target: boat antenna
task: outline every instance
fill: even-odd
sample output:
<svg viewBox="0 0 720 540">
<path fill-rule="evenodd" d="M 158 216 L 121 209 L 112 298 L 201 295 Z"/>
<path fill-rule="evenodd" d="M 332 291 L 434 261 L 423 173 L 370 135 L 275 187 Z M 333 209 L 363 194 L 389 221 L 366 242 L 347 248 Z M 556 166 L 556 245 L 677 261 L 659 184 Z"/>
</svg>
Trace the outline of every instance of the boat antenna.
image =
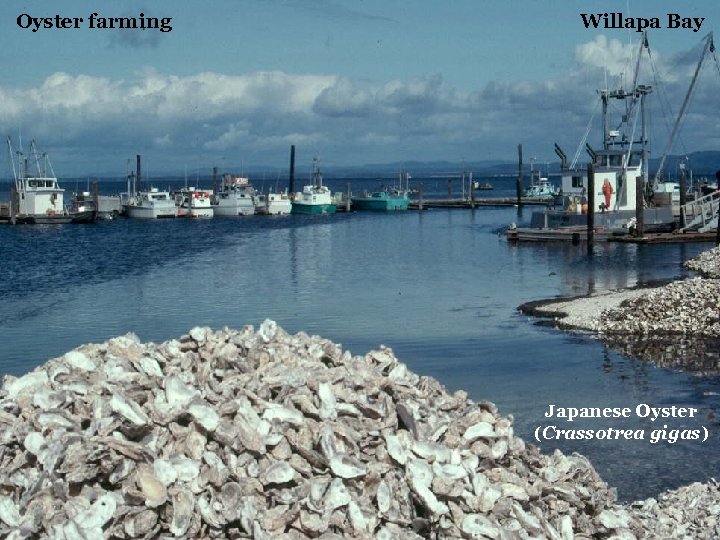
<svg viewBox="0 0 720 540">
<path fill-rule="evenodd" d="M 654 180 L 655 185 L 662 176 L 663 167 L 676 135 L 695 86 L 699 74 L 703 63 L 709 51 L 714 52 L 713 33 L 711 32 L 704 38 L 706 42 L 699 60 L 691 83 L 675 122 L 670 137 L 667 142 L 659 165 Z"/>
</svg>

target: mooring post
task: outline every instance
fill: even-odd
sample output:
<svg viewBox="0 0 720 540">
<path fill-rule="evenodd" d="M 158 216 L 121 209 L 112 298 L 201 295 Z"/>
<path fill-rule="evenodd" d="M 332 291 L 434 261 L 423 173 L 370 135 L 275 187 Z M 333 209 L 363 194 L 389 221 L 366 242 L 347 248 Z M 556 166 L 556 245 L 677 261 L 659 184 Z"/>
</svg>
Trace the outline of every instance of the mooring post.
<svg viewBox="0 0 720 540">
<path fill-rule="evenodd" d="M 519 208 L 522 204 L 522 200 L 523 170 L 523 145 L 519 143 L 518 148 L 519 166 L 518 171 L 518 175 L 516 187 L 517 204 Z"/>
<path fill-rule="evenodd" d="M 141 184 L 141 157 L 140 155 L 136 155 L 136 192 L 138 191 L 142 191 Z"/>
<path fill-rule="evenodd" d="M 720 205 L 717 212 L 715 212 L 716 218 L 716 234 L 715 245 L 716 247 L 720 246 Z M 720 192 L 720 169 L 715 174 L 716 179 L 718 187 Z M 714 201 L 710 204 L 714 211 L 714 206 L 715 202 Z M 720 193 L 716 193 L 716 196 L 720 196 Z M 720 204 L 720 198 L 717 203 Z"/>
<path fill-rule="evenodd" d="M 295 145 L 291 145 L 290 161 L 289 182 L 288 189 L 290 197 L 294 197 L 294 185 L 295 163 Z"/>
<path fill-rule="evenodd" d="M 270 189 L 268 186 L 265 191 L 265 214 L 268 215 L 270 214 L 269 210 L 270 202 Z"/>
<path fill-rule="evenodd" d="M 450 178 L 448 178 L 448 199 L 449 201 L 452 197 L 452 179 Z"/>
<path fill-rule="evenodd" d="M 680 201 L 679 199 L 680 208 L 682 209 L 686 203 L 686 191 L 687 189 L 684 164 L 680 164 L 680 179 L 679 183 L 680 187 Z M 686 226 L 684 213 L 681 209 L 680 216 L 680 227 L 683 228 Z M 672 194 L 671 196 L 670 205 L 672 209 Z"/>
<path fill-rule="evenodd" d="M 471 209 L 475 209 L 475 192 L 473 179 L 472 174 L 472 172 L 470 172 L 470 182 L 469 186 L 470 192 L 470 201 Z"/>
<path fill-rule="evenodd" d="M 588 181 L 588 200 L 587 223 L 587 234 L 588 254 L 591 255 L 593 250 L 594 232 L 595 193 L 594 176 L 594 168 L 592 163 L 589 163 L 587 167 Z"/>
<path fill-rule="evenodd" d="M 218 191 L 217 180 L 217 166 L 212 167 L 212 178 L 213 194 L 217 195 Z"/>
<path fill-rule="evenodd" d="M 93 221 L 96 221 L 98 219 L 99 211 L 99 207 L 100 203 L 98 189 L 98 181 L 93 179 L 92 184 L 92 193 L 94 210 L 93 211 Z"/>
<path fill-rule="evenodd" d="M 636 219 L 635 236 L 639 238 L 644 236 L 644 180 L 643 176 L 636 176 Z"/>
<path fill-rule="evenodd" d="M 14 225 L 16 222 L 16 217 L 18 210 L 17 206 L 18 204 L 18 195 L 16 187 L 14 183 L 11 188 L 10 213 L 10 223 Z"/>
<path fill-rule="evenodd" d="M 346 212 L 350 212 L 351 210 L 351 185 L 349 181 L 346 184 L 346 193 L 345 208 Z"/>
<path fill-rule="evenodd" d="M 424 187 L 424 183 L 420 181 L 418 191 L 419 189 L 419 200 L 418 207 L 421 212 L 423 209 L 423 201 Z"/>
</svg>

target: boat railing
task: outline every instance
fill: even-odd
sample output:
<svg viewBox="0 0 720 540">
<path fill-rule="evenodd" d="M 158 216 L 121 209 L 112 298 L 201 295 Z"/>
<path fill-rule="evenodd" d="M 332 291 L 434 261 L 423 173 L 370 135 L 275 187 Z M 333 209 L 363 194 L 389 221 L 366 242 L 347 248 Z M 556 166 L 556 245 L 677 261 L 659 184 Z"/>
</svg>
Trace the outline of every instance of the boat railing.
<svg viewBox="0 0 720 540">
<path fill-rule="evenodd" d="M 707 232 L 716 228 L 718 223 L 718 211 L 720 207 L 720 191 L 714 191 L 714 192 L 689 202 L 679 208 L 682 221 L 685 225 L 680 229 L 682 232 L 689 231 Z"/>
</svg>

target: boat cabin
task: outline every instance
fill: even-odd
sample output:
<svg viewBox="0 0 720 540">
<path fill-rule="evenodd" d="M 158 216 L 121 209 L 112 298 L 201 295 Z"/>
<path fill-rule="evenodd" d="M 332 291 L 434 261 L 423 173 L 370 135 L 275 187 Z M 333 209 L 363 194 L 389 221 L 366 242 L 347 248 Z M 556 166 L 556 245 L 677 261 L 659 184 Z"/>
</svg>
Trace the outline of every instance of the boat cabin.
<svg viewBox="0 0 720 540">
<path fill-rule="evenodd" d="M 635 179 L 639 176 L 643 176 L 642 165 L 642 149 L 634 150 L 629 152 L 619 149 L 596 150 L 593 157 L 595 198 L 595 211 L 635 210 L 636 204 L 636 188 Z M 565 198 L 566 206 L 579 203 L 583 204 L 587 202 L 587 195 L 588 183 L 587 170 L 575 168 L 562 170 L 562 192 Z M 609 192 L 609 205 L 606 205 L 606 192 Z M 610 187 L 604 189 L 606 179 Z"/>
<path fill-rule="evenodd" d="M 26 177 L 18 180 L 17 184 L 18 198 L 19 204 L 18 208 L 21 215 L 37 215 L 44 214 L 48 215 L 59 214 L 64 211 L 64 189 L 60 188 L 56 178 L 44 177 Z"/>
</svg>

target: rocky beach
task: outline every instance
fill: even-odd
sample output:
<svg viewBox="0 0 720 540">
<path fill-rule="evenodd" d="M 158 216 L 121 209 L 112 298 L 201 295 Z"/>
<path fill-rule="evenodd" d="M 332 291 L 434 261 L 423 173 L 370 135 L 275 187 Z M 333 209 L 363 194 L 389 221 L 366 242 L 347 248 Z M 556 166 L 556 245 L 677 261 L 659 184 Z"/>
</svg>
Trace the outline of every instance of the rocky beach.
<svg viewBox="0 0 720 540">
<path fill-rule="evenodd" d="M 570 299 L 550 300 L 525 304 L 519 308 L 527 314 L 551 319 L 553 324 L 561 329 L 585 331 L 596 335 L 611 347 L 628 355 L 652 362 L 663 367 L 708 374 L 720 374 L 720 357 L 718 353 L 720 341 L 720 249 L 713 248 L 686 262 L 684 266 L 700 275 L 676 281 L 657 287 L 618 290 Z"/>
</svg>

